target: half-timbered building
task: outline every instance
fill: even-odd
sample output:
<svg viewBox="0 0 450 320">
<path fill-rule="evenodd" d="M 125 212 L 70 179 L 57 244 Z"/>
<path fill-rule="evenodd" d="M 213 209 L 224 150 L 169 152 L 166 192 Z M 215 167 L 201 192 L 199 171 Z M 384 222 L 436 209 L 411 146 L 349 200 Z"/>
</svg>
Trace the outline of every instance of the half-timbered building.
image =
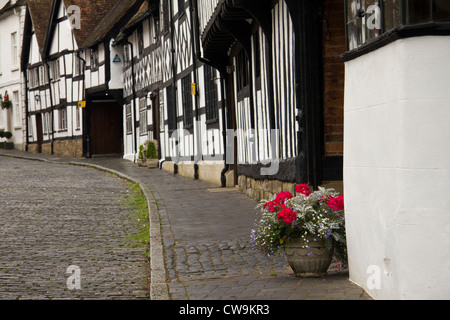
<svg viewBox="0 0 450 320">
<path fill-rule="evenodd" d="M 226 127 L 222 95 L 222 83 L 219 72 L 210 65 L 204 63 L 199 57 L 200 43 L 196 5 L 196 1 L 146 1 L 140 11 L 122 31 L 122 38 L 117 42 L 124 47 L 124 120 L 125 159 L 134 160 L 140 146 L 147 140 L 156 140 L 159 147 L 160 168 L 185 176 L 207 180 L 219 184 L 225 184 L 226 168 L 225 164 L 224 131 Z"/>
<path fill-rule="evenodd" d="M 80 0 L 35 0 L 29 0 L 28 5 L 28 13 L 26 21 L 22 64 L 27 80 L 27 111 L 28 129 L 27 144 L 30 151 L 78 157 L 115 154 L 120 156 L 123 152 L 122 131 L 122 110 L 121 105 L 123 81 L 121 75 L 121 65 L 114 60 L 120 53 L 112 46 L 113 40 L 121 28 L 137 10 L 139 1 L 115 1 L 106 3 Z"/>
<path fill-rule="evenodd" d="M 256 198 L 269 197 L 282 189 L 293 190 L 294 183 L 305 182 L 315 186 L 328 183 L 342 190 L 343 118 L 343 64 L 339 56 L 345 49 L 344 6 L 340 1 L 212 1 L 196 0 L 184 1 L 147 1 L 136 16 L 122 31 L 122 36 L 118 44 L 124 45 L 124 125 L 125 157 L 134 161 L 141 145 L 147 140 L 158 140 L 161 167 L 174 172 L 231 186 L 239 184 L 243 191 Z"/>
<path fill-rule="evenodd" d="M 308 183 L 313 186 L 328 184 L 342 191 L 343 117 L 343 90 L 344 82 L 343 65 L 338 55 L 345 51 L 344 4 L 340 1 L 302 1 L 280 0 L 269 1 L 235 0 L 197 0 L 197 8 L 201 41 L 201 54 L 204 61 L 218 69 L 225 82 L 228 122 L 234 131 L 234 147 L 228 156 L 235 179 L 241 190 L 256 198 L 265 198 L 282 190 L 293 190 L 295 183 Z M 230 137 L 226 145 L 233 145 Z"/>
</svg>

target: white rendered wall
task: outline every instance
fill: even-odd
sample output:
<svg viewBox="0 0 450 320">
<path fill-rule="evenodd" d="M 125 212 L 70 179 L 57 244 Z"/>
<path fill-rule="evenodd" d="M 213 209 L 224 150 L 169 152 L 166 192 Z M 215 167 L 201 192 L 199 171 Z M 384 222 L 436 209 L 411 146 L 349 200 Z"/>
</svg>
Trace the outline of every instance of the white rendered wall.
<svg viewBox="0 0 450 320">
<path fill-rule="evenodd" d="M 346 63 L 344 163 L 344 187 L 348 241 L 350 279 L 364 288 L 374 299 L 450 299 L 450 57 L 450 36 L 437 37 L 419 37 L 400 40 Z M 379 284 L 375 279 L 380 270 Z"/>
</svg>

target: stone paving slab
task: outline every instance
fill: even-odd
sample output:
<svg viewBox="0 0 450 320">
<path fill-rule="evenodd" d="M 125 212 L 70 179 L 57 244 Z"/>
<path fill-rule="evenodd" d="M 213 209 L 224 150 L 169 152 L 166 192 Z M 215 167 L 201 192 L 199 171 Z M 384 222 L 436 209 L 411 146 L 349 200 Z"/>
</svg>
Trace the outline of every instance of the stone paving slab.
<svg viewBox="0 0 450 320">
<path fill-rule="evenodd" d="M 164 250 L 165 283 L 157 282 L 158 290 L 165 291 L 152 296 L 153 299 L 194 300 L 227 300 L 231 299 L 248 300 L 327 300 L 353 300 L 372 299 L 362 289 L 349 281 L 347 270 L 340 269 L 338 265 L 331 265 L 328 277 L 317 279 L 303 279 L 294 277 L 284 256 L 267 257 L 254 250 L 250 243 L 250 232 L 256 217 L 256 202 L 236 190 L 222 192 L 218 186 L 202 181 L 179 176 L 157 169 L 139 168 L 137 165 L 123 159 L 111 158 L 96 158 L 75 161 L 88 165 L 92 165 L 119 172 L 146 185 L 155 204 L 151 215 L 156 215 L 160 222 L 161 234 L 161 244 Z M 41 155 L 29 155 L 28 153 L 10 152 L 17 156 L 33 157 L 49 160 L 55 157 Z M 76 160 L 57 158 L 57 161 L 68 162 Z"/>
</svg>

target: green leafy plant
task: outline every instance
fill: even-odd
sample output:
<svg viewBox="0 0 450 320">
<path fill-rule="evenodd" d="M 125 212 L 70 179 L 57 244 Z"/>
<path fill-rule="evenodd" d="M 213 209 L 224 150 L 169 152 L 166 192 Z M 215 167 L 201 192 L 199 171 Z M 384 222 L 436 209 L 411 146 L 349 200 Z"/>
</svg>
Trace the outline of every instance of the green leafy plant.
<svg viewBox="0 0 450 320">
<path fill-rule="evenodd" d="M 146 154 L 147 159 L 156 159 L 158 158 L 156 150 L 156 147 L 154 142 L 150 141 L 148 144 Z"/>
<path fill-rule="evenodd" d="M 145 146 L 141 145 L 139 147 L 139 159 L 143 159 L 143 154 L 144 156 L 143 150 L 144 152 L 144 147 Z"/>
<path fill-rule="evenodd" d="M 12 133 L 8 131 L 0 131 L 0 138 L 4 138 L 9 139 L 12 137 Z"/>
</svg>

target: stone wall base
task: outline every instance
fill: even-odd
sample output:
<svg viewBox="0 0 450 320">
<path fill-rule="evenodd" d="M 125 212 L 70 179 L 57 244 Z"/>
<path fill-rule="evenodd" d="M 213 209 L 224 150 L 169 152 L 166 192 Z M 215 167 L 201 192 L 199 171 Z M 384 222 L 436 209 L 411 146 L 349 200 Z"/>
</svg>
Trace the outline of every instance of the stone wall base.
<svg viewBox="0 0 450 320">
<path fill-rule="evenodd" d="M 83 158 L 83 143 L 82 139 L 69 139 L 67 140 L 55 140 L 53 143 L 53 155 L 65 157 L 76 158 Z M 42 154 L 52 154 L 52 147 L 51 142 L 47 142 L 42 144 L 41 150 Z M 38 152 L 38 144 L 30 144 L 28 147 L 28 152 L 35 154 L 39 153 Z"/>
<path fill-rule="evenodd" d="M 295 197 L 295 189 L 296 183 L 285 182 L 276 180 L 257 180 L 241 175 L 238 178 L 238 187 L 240 191 L 249 197 L 258 201 L 266 199 L 266 200 L 270 200 L 274 198 L 277 194 L 283 191 L 290 191 Z M 343 181 L 333 181 L 331 182 L 324 182 L 322 186 L 326 188 L 333 188 L 342 195 L 343 193 Z"/>
</svg>

